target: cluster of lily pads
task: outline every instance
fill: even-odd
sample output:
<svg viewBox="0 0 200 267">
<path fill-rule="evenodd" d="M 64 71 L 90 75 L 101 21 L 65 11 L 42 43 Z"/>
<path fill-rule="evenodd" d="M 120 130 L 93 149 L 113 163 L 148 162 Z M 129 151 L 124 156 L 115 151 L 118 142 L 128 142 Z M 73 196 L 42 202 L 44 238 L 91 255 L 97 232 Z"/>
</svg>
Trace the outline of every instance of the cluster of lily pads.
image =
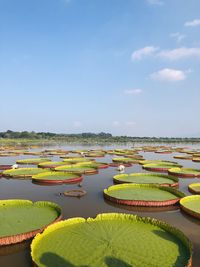
<svg viewBox="0 0 200 267">
<path fill-rule="evenodd" d="M 100 214 L 95 218 L 73 218 L 66 220 L 62 220 L 62 210 L 57 204 L 46 201 L 32 202 L 28 200 L 0 200 L 0 245 L 15 244 L 34 237 L 31 246 L 31 255 L 35 266 L 41 267 L 58 265 L 63 266 L 126 266 L 147 267 L 151 265 L 157 267 L 161 266 L 165 267 L 178 266 L 188 267 L 192 266 L 192 244 L 181 231 L 159 220 L 128 214 L 114 213 Z M 159 160 L 145 160 L 138 152 L 154 152 L 160 154 L 168 154 L 174 152 L 184 153 L 190 155 L 173 157 L 179 159 L 200 159 L 200 151 L 194 150 L 190 151 L 184 148 L 144 146 L 127 149 L 103 150 L 77 150 L 71 151 L 50 149 L 39 152 L 23 151 L 10 155 L 33 155 L 39 157 L 17 160 L 16 163 L 21 167 L 14 169 L 9 165 L 0 165 L 3 176 L 9 178 L 24 179 L 31 178 L 34 183 L 52 184 L 73 183 L 81 183 L 84 174 L 96 174 L 101 169 L 123 165 L 128 167 L 137 164 L 141 164 L 143 169 L 151 172 L 137 173 L 121 173 L 113 177 L 114 184 L 103 190 L 103 195 L 106 200 L 122 205 L 152 207 L 179 206 L 183 211 L 200 220 L 200 195 L 187 196 L 177 189 L 179 185 L 179 178 L 183 177 L 188 178 L 200 178 L 200 169 L 183 168 L 178 162 Z M 200 194 L 200 183 L 189 184 L 189 191 L 195 194 Z M 94 159 L 103 157 L 107 154 L 113 155 L 112 162 L 108 163 L 99 162 Z M 63 161 L 51 161 L 50 156 L 59 156 Z M 79 154 L 79 156 L 71 156 L 70 153 Z M 0 154 L 9 152 L 0 150 Z M 28 165 L 36 165 L 36 167 L 28 167 Z"/>
</svg>

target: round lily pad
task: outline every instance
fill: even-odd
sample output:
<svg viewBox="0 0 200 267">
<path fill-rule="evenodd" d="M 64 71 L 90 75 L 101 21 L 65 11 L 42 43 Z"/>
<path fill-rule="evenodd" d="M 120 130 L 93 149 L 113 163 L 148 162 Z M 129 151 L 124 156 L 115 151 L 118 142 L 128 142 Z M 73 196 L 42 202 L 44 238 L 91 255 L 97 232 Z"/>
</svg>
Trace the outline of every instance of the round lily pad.
<svg viewBox="0 0 200 267">
<path fill-rule="evenodd" d="M 99 214 L 95 219 L 91 218 L 86 219 L 82 218 L 74 218 L 59 222 L 47 228 L 42 234 L 38 234 L 34 239 L 31 245 L 31 254 L 33 262 L 39 267 L 54 266 L 81 266 L 104 267 L 112 266 L 115 267 L 130 266 L 139 267 L 147 267 L 151 266 L 158 267 L 187 267 L 191 266 L 192 258 L 192 247 L 191 243 L 181 231 L 167 224 L 156 219 L 141 217 L 136 215 L 115 213 L 108 213 L 106 214 Z"/>
<path fill-rule="evenodd" d="M 172 163 L 152 163 L 150 164 L 146 164 L 141 167 L 144 169 L 150 171 L 166 172 L 171 168 L 176 167 L 181 167 L 181 165 Z"/>
<path fill-rule="evenodd" d="M 6 245 L 20 242 L 27 239 L 31 238 L 41 231 L 50 224 L 51 224 L 61 219 L 61 209 L 57 204 L 49 202 L 43 201 L 39 201 L 34 203 L 28 200 L 0 200 L 0 245 Z"/>
<path fill-rule="evenodd" d="M 15 178 L 19 178 L 23 179 L 26 178 L 30 178 L 34 175 L 41 173 L 47 172 L 47 170 L 39 168 L 19 168 L 17 169 L 6 170 L 3 172 L 3 176 L 8 177 Z"/>
<path fill-rule="evenodd" d="M 93 152 L 89 153 L 85 153 L 85 157 L 98 158 L 106 156 L 105 155 L 105 153 L 98 153 Z"/>
<path fill-rule="evenodd" d="M 191 183 L 193 184 L 189 184 L 188 189 L 191 193 L 198 194 L 200 194 L 200 183 Z"/>
<path fill-rule="evenodd" d="M 197 218 L 200 219 L 200 195 L 191 195 L 193 196 L 188 196 L 181 199 L 180 201 L 181 209 L 192 216 Z"/>
<path fill-rule="evenodd" d="M 172 175 L 181 177 L 190 178 L 199 177 L 200 179 L 200 169 L 185 168 L 181 168 L 177 167 L 178 168 L 172 168 L 168 170 L 168 173 Z"/>
<path fill-rule="evenodd" d="M 171 154 L 173 152 L 170 150 L 156 150 L 155 153 L 164 154 Z"/>
<path fill-rule="evenodd" d="M 137 159 L 125 157 L 119 157 L 117 158 L 113 158 L 112 160 L 113 162 L 126 163 L 137 163 L 142 159 Z"/>
<path fill-rule="evenodd" d="M 173 189 L 169 187 L 165 187 L 156 185 L 146 184 L 121 184 L 117 185 L 111 186 L 106 189 L 104 189 L 104 196 L 105 198 L 118 204 L 130 205 L 137 206 L 167 206 L 172 205 L 178 202 L 179 202 L 180 198 L 184 197 L 186 195 L 185 194 L 177 190 Z"/>
<path fill-rule="evenodd" d="M 120 167 L 118 166 L 123 165 L 125 167 L 132 167 L 132 163 L 124 163 L 116 162 L 112 162 L 114 163 L 109 163 L 109 166 L 112 167 Z"/>
<path fill-rule="evenodd" d="M 73 158 L 66 158 L 62 161 L 64 162 L 72 164 L 75 163 L 87 162 L 91 160 L 89 160 L 83 157 L 75 157 Z"/>
<path fill-rule="evenodd" d="M 98 169 L 105 169 L 109 167 L 110 166 L 106 163 L 100 162 L 90 161 L 92 162 L 85 162 L 79 163 L 79 165 L 92 167 Z"/>
<path fill-rule="evenodd" d="M 73 173 L 88 174 L 94 174 L 98 173 L 98 170 L 89 166 L 87 166 L 76 164 L 72 164 L 74 165 L 69 165 L 57 167 L 54 169 L 57 171 L 69 172 Z"/>
<path fill-rule="evenodd" d="M 164 186 L 170 186 L 175 187 L 173 186 L 178 186 L 178 178 L 175 177 L 162 174 L 141 173 L 140 173 L 133 173 L 129 174 L 123 174 L 115 175 L 113 178 L 114 182 L 117 183 L 121 184 L 122 183 L 127 183 L 146 184 L 158 184 Z"/>
<path fill-rule="evenodd" d="M 86 195 L 87 192 L 85 190 L 79 189 L 74 189 L 72 190 L 66 190 L 64 193 L 65 196 L 74 197 L 81 197 L 85 195 Z"/>
<path fill-rule="evenodd" d="M 193 157 L 192 160 L 194 162 L 200 162 L 200 156 L 198 157 Z"/>
<path fill-rule="evenodd" d="M 80 183 L 83 179 L 84 178 L 80 175 L 71 173 L 62 172 L 58 172 L 54 171 L 55 172 L 47 172 L 39 174 L 32 176 L 32 180 L 35 182 L 43 183 L 58 184 L 66 183 L 70 184 L 75 183 Z"/>
<path fill-rule="evenodd" d="M 19 164 L 26 164 L 37 165 L 42 162 L 48 162 L 51 160 L 47 158 L 30 158 L 32 159 L 27 159 L 17 160 L 16 163 Z"/>
<path fill-rule="evenodd" d="M 62 161 L 52 162 L 54 161 L 51 161 L 47 162 L 43 162 L 38 164 L 38 167 L 42 168 L 46 168 L 53 169 L 59 166 L 63 166 L 68 164 L 72 164 L 70 163 L 69 163 Z"/>
<path fill-rule="evenodd" d="M 193 157 L 189 155 L 175 155 L 174 158 L 177 159 L 191 160 L 192 160 Z"/>
<path fill-rule="evenodd" d="M 148 164 L 177 164 L 177 162 L 171 161 L 156 160 L 142 160 L 138 162 L 140 163 L 139 164 L 145 165 Z"/>
</svg>

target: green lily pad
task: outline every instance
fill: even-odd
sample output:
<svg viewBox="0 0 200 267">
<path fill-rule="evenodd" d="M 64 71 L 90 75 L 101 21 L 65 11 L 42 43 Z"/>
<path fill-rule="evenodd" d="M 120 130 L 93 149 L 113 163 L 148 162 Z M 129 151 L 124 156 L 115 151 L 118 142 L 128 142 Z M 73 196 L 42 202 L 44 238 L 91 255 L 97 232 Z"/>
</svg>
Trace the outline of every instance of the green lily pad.
<svg viewBox="0 0 200 267">
<path fill-rule="evenodd" d="M 175 155 L 174 157 L 175 159 L 179 159 L 192 160 L 193 156 L 191 155 L 192 156 L 188 155 Z"/>
<path fill-rule="evenodd" d="M 181 199 L 180 202 L 181 208 L 187 213 L 199 219 L 200 219 L 200 195 L 191 195 L 193 196 L 188 196 Z"/>
<path fill-rule="evenodd" d="M 172 163 L 151 163 L 149 164 L 144 164 L 142 167 L 143 169 L 151 171 L 166 172 L 170 169 L 174 167 L 181 167 L 181 165 Z"/>
<path fill-rule="evenodd" d="M 63 161 L 63 162 L 70 163 L 70 164 L 84 162 L 88 162 L 89 160 L 83 157 L 76 157 L 72 158 L 65 158 Z"/>
<path fill-rule="evenodd" d="M 29 159 L 24 159 L 15 161 L 18 163 L 16 164 L 26 164 L 37 165 L 42 162 L 47 162 L 52 161 L 48 158 L 33 158 Z"/>
<path fill-rule="evenodd" d="M 117 158 L 113 158 L 112 160 L 113 162 L 128 163 L 139 163 L 140 160 L 141 162 L 141 159 L 137 159 L 125 157 L 119 157 Z"/>
<path fill-rule="evenodd" d="M 107 168 L 110 166 L 106 163 L 100 162 L 91 161 L 89 162 L 83 162 L 78 164 L 82 166 L 87 166 L 97 169 L 102 169 Z"/>
<path fill-rule="evenodd" d="M 57 167 L 54 169 L 57 171 L 69 172 L 74 173 L 86 174 L 90 174 L 97 173 L 97 169 L 93 168 L 89 166 L 87 166 L 76 164 L 72 164 L 74 165 L 69 165 Z"/>
<path fill-rule="evenodd" d="M 0 245 L 2 245 L 20 242 L 24 240 L 28 239 L 32 237 L 38 232 L 42 231 L 46 226 L 56 221 L 60 218 L 61 214 L 61 210 L 59 206 L 54 203 L 44 201 L 34 202 L 27 200 L 0 200 Z"/>
<path fill-rule="evenodd" d="M 105 267 L 111 266 L 116 267 L 147 267 L 151 266 L 156 267 L 187 267 L 191 262 L 192 244 L 184 235 L 181 231 L 165 223 L 155 219 L 140 217 L 136 215 L 128 214 L 108 213 L 106 214 L 99 214 L 95 219 L 91 218 L 86 219 L 82 218 L 74 218 L 59 222 L 47 228 L 42 234 L 38 234 L 34 239 L 31 245 L 31 254 L 33 262 L 39 267 L 54 266 L 69 266 L 73 267 L 80 266 Z"/>
<path fill-rule="evenodd" d="M 190 192 L 197 194 L 200 194 L 200 183 L 191 183 L 193 184 L 189 184 L 188 188 Z"/>
<path fill-rule="evenodd" d="M 54 161 L 56 162 L 50 161 L 48 162 L 43 162 L 38 164 L 38 167 L 43 168 L 55 168 L 59 166 L 63 166 L 68 164 L 67 162 L 61 161 L 56 161 L 58 162 Z"/>
<path fill-rule="evenodd" d="M 57 184 L 60 183 L 76 183 L 81 182 L 83 178 L 81 175 L 70 173 L 63 172 L 59 172 L 53 171 L 55 172 L 47 172 L 39 174 L 32 176 L 32 180 L 35 182 L 48 183 L 54 184 L 53 183 Z"/>
<path fill-rule="evenodd" d="M 133 173 L 129 174 L 123 174 L 115 175 L 113 178 L 114 182 L 117 183 L 128 183 L 145 184 L 157 184 L 171 186 L 177 186 L 178 184 L 178 178 L 175 177 L 162 174 L 141 173 L 140 173 Z"/>
<path fill-rule="evenodd" d="M 34 175 L 41 173 L 47 172 L 47 170 L 39 168 L 17 168 L 19 169 L 15 169 L 7 170 L 3 172 L 3 176 L 7 177 L 18 178 L 30 178 Z"/>
<path fill-rule="evenodd" d="M 172 168 L 168 170 L 169 174 L 170 174 L 182 177 L 189 177 L 187 178 L 192 177 L 190 178 L 196 177 L 200 177 L 200 169 L 185 168 L 181 168 L 177 167 L 178 168 Z"/>
<path fill-rule="evenodd" d="M 186 195 L 185 194 L 177 190 L 173 189 L 169 187 L 165 187 L 151 184 L 121 184 L 117 185 L 111 186 L 104 190 L 104 197 L 109 200 L 120 204 L 130 205 L 137 206 L 165 206 L 172 205 L 178 202 L 180 198 L 184 197 Z"/>
<path fill-rule="evenodd" d="M 171 161 L 156 160 L 141 160 L 139 163 L 143 165 L 150 164 L 177 164 L 177 162 Z"/>
</svg>

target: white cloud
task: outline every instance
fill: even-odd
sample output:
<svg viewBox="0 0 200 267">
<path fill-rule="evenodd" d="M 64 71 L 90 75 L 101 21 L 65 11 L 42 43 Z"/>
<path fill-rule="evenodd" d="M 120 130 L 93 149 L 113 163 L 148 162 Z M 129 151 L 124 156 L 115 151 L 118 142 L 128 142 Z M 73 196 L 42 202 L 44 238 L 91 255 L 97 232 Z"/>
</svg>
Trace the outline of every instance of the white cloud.
<svg viewBox="0 0 200 267">
<path fill-rule="evenodd" d="M 195 20 L 185 22 L 184 26 L 189 27 L 191 27 L 200 26 L 200 19 L 193 19 Z"/>
<path fill-rule="evenodd" d="M 73 123 L 73 127 L 76 128 L 81 128 L 82 126 L 82 122 L 78 121 L 74 121 Z"/>
<path fill-rule="evenodd" d="M 151 46 L 147 46 L 143 48 L 142 49 L 136 50 L 132 53 L 131 58 L 133 60 L 139 60 L 143 58 L 144 56 L 148 56 L 152 55 L 160 49 L 157 47 Z"/>
<path fill-rule="evenodd" d="M 159 0 L 147 0 L 148 3 L 152 5 L 162 5 L 165 3 L 163 1 Z"/>
<path fill-rule="evenodd" d="M 170 50 L 164 50 L 158 53 L 157 55 L 163 58 L 165 58 L 171 60 L 176 60 L 185 58 L 196 57 L 200 57 L 200 48 L 198 47 L 186 48 L 188 47 L 183 47 L 179 48 Z"/>
<path fill-rule="evenodd" d="M 128 95 L 136 95 L 142 93 L 142 89 L 130 89 L 128 90 L 124 90 L 124 93 Z"/>
<path fill-rule="evenodd" d="M 186 35 L 184 35 L 178 32 L 170 34 L 170 37 L 176 39 L 177 42 L 179 43 L 184 39 L 186 38 Z"/>
<path fill-rule="evenodd" d="M 169 82 L 174 82 L 181 81 L 186 79 L 186 75 L 184 71 L 180 70 L 166 68 L 164 69 L 163 69 L 153 73 L 150 75 L 151 79 L 158 81 Z"/>
</svg>

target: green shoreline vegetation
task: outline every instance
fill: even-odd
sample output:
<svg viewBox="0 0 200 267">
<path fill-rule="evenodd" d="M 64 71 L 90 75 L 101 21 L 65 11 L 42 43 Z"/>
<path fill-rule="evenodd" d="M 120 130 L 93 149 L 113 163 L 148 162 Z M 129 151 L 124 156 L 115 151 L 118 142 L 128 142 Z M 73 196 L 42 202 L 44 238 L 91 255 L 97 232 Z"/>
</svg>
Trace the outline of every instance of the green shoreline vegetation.
<svg viewBox="0 0 200 267">
<path fill-rule="evenodd" d="M 37 133 L 32 131 L 32 132 L 25 131 L 19 132 L 8 130 L 5 132 L 0 132 L 0 145 L 17 144 L 31 145 L 41 144 L 48 145 L 60 143 L 66 142 L 64 143 L 91 144 L 101 144 L 124 143 L 200 143 L 200 138 L 176 137 L 142 137 L 120 136 L 113 136 L 112 134 L 103 132 L 99 133 L 91 133 L 69 134 L 62 134 L 46 132 L 39 132 Z"/>
</svg>

